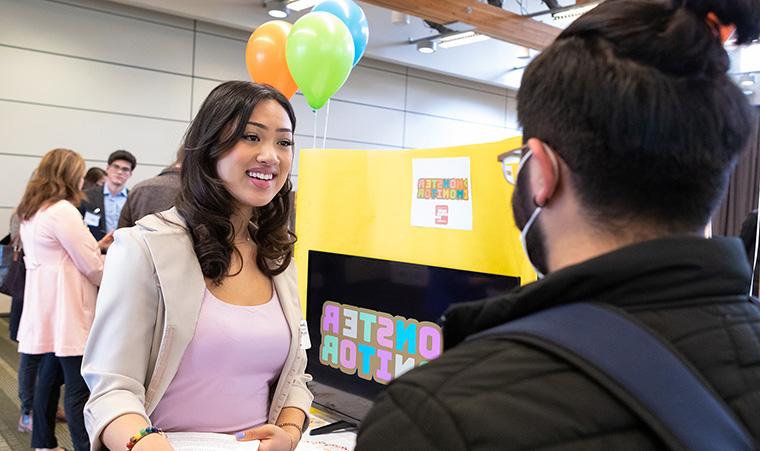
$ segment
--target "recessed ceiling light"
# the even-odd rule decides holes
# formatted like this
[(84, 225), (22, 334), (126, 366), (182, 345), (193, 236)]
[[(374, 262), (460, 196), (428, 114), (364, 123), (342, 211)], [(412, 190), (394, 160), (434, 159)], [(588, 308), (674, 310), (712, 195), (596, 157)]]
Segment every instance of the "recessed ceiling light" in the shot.
[(263, 5), (267, 11), (268, 15), (274, 18), (281, 19), (288, 17), (289, 13), (284, 0), (264, 0)]
[(422, 40), (417, 43), (417, 48), (418, 52), (425, 54), (431, 54), (436, 52), (437, 48), (437, 42), (433, 40)]
[(296, 0), (288, 3), (286, 5), (287, 8), (294, 11), (301, 11), (312, 7), (316, 5), (320, 0)]
[(268, 7), (268, 15), (274, 18), (281, 19), (288, 17), (289, 13), (283, 4), (276, 4)]
[(740, 86), (745, 87), (754, 86), (755, 84), (755, 78), (753, 75), (749, 74), (745, 74), (741, 76), (740, 76), (738, 80)]

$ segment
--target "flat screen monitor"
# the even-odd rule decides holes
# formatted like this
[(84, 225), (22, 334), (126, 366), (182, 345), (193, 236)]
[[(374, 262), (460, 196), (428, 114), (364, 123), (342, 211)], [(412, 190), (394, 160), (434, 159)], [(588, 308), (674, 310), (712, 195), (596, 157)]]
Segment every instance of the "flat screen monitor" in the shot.
[(442, 314), (451, 304), (487, 298), (519, 287), (520, 278), (316, 251), (309, 251), (306, 319), (312, 345), (308, 352), (308, 371), (318, 383), (370, 400), (380, 393), (390, 380), (413, 368), (437, 357), (442, 352), (442, 336), (438, 322)]

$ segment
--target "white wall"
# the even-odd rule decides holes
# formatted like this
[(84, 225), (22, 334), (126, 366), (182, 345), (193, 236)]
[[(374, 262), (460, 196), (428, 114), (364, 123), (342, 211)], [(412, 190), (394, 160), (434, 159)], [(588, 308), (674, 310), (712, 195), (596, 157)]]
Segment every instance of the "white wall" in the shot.
[[(207, 94), (223, 80), (248, 78), (244, 62), (244, 48), (250, 33), (99, 0), (0, 0), (0, 219), (0, 235), (7, 233), (9, 212), (21, 197), (27, 178), (43, 154), (54, 147), (67, 147), (81, 152), (90, 165), (104, 166), (109, 152), (123, 147), (138, 156), (138, 166), (131, 183), (150, 177), (171, 161), (188, 123)], [(394, 149), (434, 147), (491, 141), (517, 134), (514, 92), (367, 59), (354, 69), (350, 79), (331, 101), (327, 135), (327, 148)], [(315, 124), (314, 115), (299, 92), (293, 99), (298, 118), (296, 138), (299, 147), (311, 147)], [(320, 147), (326, 117), (325, 107), (318, 114), (317, 127)], [(297, 183), (297, 165), (293, 172)]]

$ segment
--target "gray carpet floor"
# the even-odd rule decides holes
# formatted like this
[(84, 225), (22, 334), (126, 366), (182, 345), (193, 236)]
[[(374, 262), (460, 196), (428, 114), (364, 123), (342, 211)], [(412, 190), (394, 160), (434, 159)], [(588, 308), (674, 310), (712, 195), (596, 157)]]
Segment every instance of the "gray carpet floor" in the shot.
[[(17, 351), (17, 344), (9, 339), (7, 318), (0, 318), (0, 451), (15, 450), (26, 450), (30, 449), (31, 434), (18, 432), (17, 427), (20, 406), (18, 396), (17, 374), (19, 357)], [(60, 446), (69, 449), (73, 449), (67, 427), (65, 423), (58, 423), (56, 427), (56, 435)]]

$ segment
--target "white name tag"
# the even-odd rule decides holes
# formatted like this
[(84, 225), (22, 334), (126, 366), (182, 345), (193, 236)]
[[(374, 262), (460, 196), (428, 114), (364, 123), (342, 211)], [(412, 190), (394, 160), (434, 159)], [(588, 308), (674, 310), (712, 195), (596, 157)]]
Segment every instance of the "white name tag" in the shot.
[(301, 320), (299, 327), (300, 335), (300, 349), (306, 350), (311, 348), (311, 343), (306, 320)]
[(96, 214), (94, 214), (86, 210), (84, 218), (85, 225), (97, 227), (99, 225), (101, 216)]

